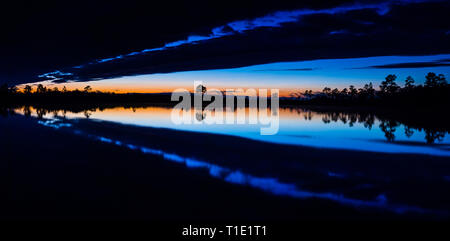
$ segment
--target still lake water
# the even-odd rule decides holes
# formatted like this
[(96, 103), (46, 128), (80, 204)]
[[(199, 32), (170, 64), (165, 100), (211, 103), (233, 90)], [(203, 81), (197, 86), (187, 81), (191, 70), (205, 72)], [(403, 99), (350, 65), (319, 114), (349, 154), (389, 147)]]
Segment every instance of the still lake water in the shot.
[[(232, 135), (262, 141), (284, 144), (300, 145), (323, 148), (343, 149), (390, 153), (400, 153), (425, 154), (443, 156), (450, 156), (450, 139), (446, 131), (434, 132), (424, 129), (414, 129), (396, 121), (381, 120), (375, 115), (352, 114), (336, 112), (317, 112), (306, 109), (292, 108), (279, 108), (279, 132), (274, 135), (260, 135), (260, 129), (269, 125), (255, 124), (239, 124), (176, 124), (172, 122), (171, 117), (172, 108), (149, 106), (132, 108), (118, 107), (102, 109), (94, 109), (76, 113), (68, 111), (48, 111), (44, 110), (17, 108), (15, 112), (23, 114), (25, 113), (43, 118), (53, 118), (57, 116), (64, 116), (69, 119), (86, 118), (93, 120), (100, 120), (147, 127), (166, 128), (178, 130)], [(203, 113), (207, 116), (211, 113)]]
[[(14, 108), (13, 113), (34, 117), (29, 120), (48, 127), (153, 156), (158, 156), (167, 161), (180, 164), (193, 171), (201, 169), (214, 178), (233, 184), (249, 186), (271, 194), (303, 199), (325, 199), (348, 206), (378, 208), (399, 213), (410, 212), (450, 216), (450, 196), (447, 191), (450, 187), (450, 140), (446, 129), (413, 128), (395, 120), (382, 118), (370, 113), (352, 113), (321, 111), (298, 108), (279, 108), (279, 132), (274, 135), (260, 135), (260, 128), (268, 125), (252, 124), (217, 125), (199, 124), (174, 124), (171, 119), (172, 108), (151, 106), (121, 107), (108, 107), (97, 108), (73, 108), (59, 109), (26, 107)], [(217, 134), (204, 143), (205, 133)], [(284, 144), (288, 145), (272, 145), (271, 143)]]

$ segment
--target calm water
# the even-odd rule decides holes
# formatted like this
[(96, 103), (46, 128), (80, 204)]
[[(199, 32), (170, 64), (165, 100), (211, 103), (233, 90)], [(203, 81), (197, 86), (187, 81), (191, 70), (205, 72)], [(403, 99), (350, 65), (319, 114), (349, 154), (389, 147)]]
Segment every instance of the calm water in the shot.
[[(334, 112), (317, 112), (305, 109), (297, 109), (281, 108), (279, 112), (280, 117), (279, 132), (275, 135), (260, 135), (260, 128), (267, 125), (255, 124), (236, 124), (231, 125), (223, 124), (174, 124), (170, 118), (172, 109), (163, 107), (143, 107), (129, 108), (119, 107), (103, 109), (95, 109), (83, 111), (76, 113), (68, 111), (50, 111), (31, 108), (17, 108), (14, 112), (44, 118), (64, 117), (68, 119), (85, 118), (149, 127), (166, 128), (179, 130), (231, 135), (269, 142), (327, 148), (358, 150), (391, 153), (405, 153), (426, 154), (444, 156), (450, 156), (450, 139), (446, 131), (433, 131), (425, 129), (414, 129), (394, 120), (380, 120), (377, 116), (368, 114), (353, 114)], [(212, 114), (205, 112), (205, 116)]]
[[(280, 195), (303, 199), (309, 198), (324, 199), (350, 206), (386, 209), (398, 213), (413, 212), (450, 216), (450, 198), (447, 191), (450, 187), (450, 141), (447, 130), (440, 131), (424, 128), (411, 128), (399, 121), (383, 119), (372, 114), (351, 114), (339, 112), (312, 111), (307, 109), (297, 109), (281, 108), (279, 112), (280, 121), (279, 132), (275, 135), (264, 136), (260, 134), (261, 124), (210, 125), (206, 124), (174, 124), (170, 119), (172, 108), (146, 106), (130, 108), (119, 107), (64, 110), (37, 109), (32, 107), (15, 108), (14, 112), (22, 115), (36, 117), (29, 120), (49, 127), (146, 154), (159, 156), (165, 160), (183, 165), (190, 170), (203, 169), (209, 175), (225, 182), (253, 187), (275, 195)], [(429, 156), (405, 155), (376, 155), (364, 152), (323, 151), (315, 148), (304, 148), (304, 146), (334, 149), (354, 150), (387, 153), (425, 154)], [(212, 133), (232, 136), (226, 138), (217, 136), (209, 140), (214, 143), (205, 147), (205, 143), (198, 145), (205, 136), (196, 132)], [(235, 139), (233, 135), (263, 142), (252, 142), (245, 139)], [(191, 132), (177, 135), (171, 130), (181, 130)], [(273, 145), (269, 143), (281, 143), (290, 145)], [(161, 128), (167, 129), (148, 129), (144, 127)], [(124, 126), (120, 124), (132, 125), (137, 127)]]

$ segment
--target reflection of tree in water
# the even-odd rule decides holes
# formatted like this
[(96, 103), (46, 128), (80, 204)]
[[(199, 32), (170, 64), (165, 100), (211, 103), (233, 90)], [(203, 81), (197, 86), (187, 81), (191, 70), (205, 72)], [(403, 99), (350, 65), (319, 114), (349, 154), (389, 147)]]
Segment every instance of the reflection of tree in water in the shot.
[(414, 133), (413, 129), (407, 126), (405, 126), (405, 136), (409, 138), (414, 134)]
[[(354, 113), (332, 112), (321, 112), (318, 114), (322, 115), (322, 122), (326, 124), (333, 122), (341, 122), (347, 124), (351, 127), (353, 127), (355, 123), (361, 123), (367, 129), (371, 130), (375, 122), (376, 118), (375, 114), (367, 113)], [(413, 128), (404, 124), (405, 130), (404, 134), (408, 138), (412, 137), (415, 131), (425, 131), (425, 138), (426, 142), (430, 144), (439, 141), (443, 141), (444, 137), (447, 132), (446, 130), (437, 130), (428, 128)], [(392, 120), (382, 120), (379, 126), (388, 141), (394, 141), (396, 128), (400, 126), (400, 122)], [(304, 117), (305, 120), (310, 120), (313, 115), (313, 111), (298, 108), (298, 109), (293, 108), (290, 112), (295, 112)]]
[(313, 116), (313, 115), (312, 111), (308, 111), (304, 112), (304, 119), (307, 120), (311, 120)]
[(370, 130), (371, 130), (373, 125), (375, 121), (375, 116), (373, 115), (368, 115), (366, 119), (364, 121), (364, 127), (369, 129)]
[(36, 112), (38, 119), (42, 119), (47, 113), (47, 112), (46, 110), (42, 108), (38, 108), (36, 111)]
[[(380, 120), (380, 123), (379, 128), (383, 131), (385, 136), (388, 141), (394, 141), (396, 128), (403, 124), (404, 128), (405, 128), (404, 133), (407, 138), (412, 137), (416, 131), (422, 132), (423, 131), (425, 135), (425, 141), (430, 144), (434, 143), (438, 141), (443, 141), (445, 136), (448, 132), (448, 129), (444, 128), (437, 128), (433, 126), (425, 128), (414, 126), (409, 126), (402, 122), (386, 119), (381, 120), (379, 116), (371, 113), (348, 113), (336, 111), (330, 112), (321, 112), (300, 108), (289, 108), (291, 112), (295, 113), (307, 120), (312, 120), (313, 116), (317, 114), (321, 116), (323, 123), (327, 124), (333, 122), (341, 122), (344, 124), (348, 124), (351, 128), (355, 123), (359, 123), (370, 130), (373, 126), (376, 120)], [(48, 108), (40, 106), (36, 107), (33, 106), (35, 108), (37, 117), (41, 119), (50, 112), (56, 118), (60, 110), (63, 118), (65, 118), (67, 112), (72, 113), (83, 113), (86, 118), (90, 118), (91, 114), (97, 111), (102, 111), (109, 107), (99, 106), (78, 106), (64, 107)], [(194, 117), (199, 121), (203, 121), (206, 117), (207, 114), (202, 110), (197, 110)], [(24, 106), (19, 108), (24, 110), (23, 111), (24, 116), (30, 117), (32, 113), (32, 107), (30, 106)], [(7, 115), (9, 110), (0, 108), (0, 115)], [(125, 106), (120, 106), (126, 109), (129, 108), (134, 111), (136, 107), (130, 105)], [(14, 113), (13, 109), (10, 113)]]
[(339, 118), (340, 114), (336, 113), (332, 113), (331, 112), (330, 117), (333, 122), (337, 122)]
[(384, 132), (385, 136), (388, 141), (394, 141), (395, 137), (394, 132), (395, 134), (396, 129), (399, 125), (399, 123), (395, 121), (389, 120), (387, 121), (382, 121), (382, 122), (379, 127)]
[(345, 116), (341, 115), (339, 118), (340, 121), (345, 124), (347, 123), (347, 118)]
[(425, 130), (425, 138), (427, 142), (427, 143), (431, 144), (435, 142), (437, 139), (439, 142), (443, 141), (443, 139), (445, 136), (445, 131), (439, 131), (429, 130)]
[(23, 109), (24, 116), (29, 117), (31, 116), (31, 111), (30, 106), (24, 106)]
[(326, 115), (322, 117), (322, 119), (323, 123), (327, 124), (331, 122), (330, 118)]
[(88, 118), (93, 114), (87, 110), (84, 111), (84, 115), (87, 119)]
[(203, 110), (197, 110), (195, 114), (197, 120), (199, 121), (203, 121), (206, 117), (206, 113), (203, 112)]
[(375, 120), (375, 116), (372, 114), (362, 114), (348, 113), (332, 112), (330, 113), (320, 113), (324, 116), (322, 116), (322, 121), (326, 124), (330, 123), (331, 121), (336, 122), (340, 121), (341, 122), (345, 124), (347, 124), (347, 122), (351, 128), (355, 123), (362, 123), (366, 128), (371, 129), (373, 125)]
[[(35, 107), (35, 111), (38, 119), (42, 119), (48, 114), (52, 114), (53, 118), (59, 117), (59, 112), (61, 111), (62, 118), (66, 118), (66, 116), (67, 112), (74, 113), (83, 113), (83, 114), (86, 118), (90, 118), (91, 115), (99, 109), (95, 108), (82, 108), (74, 110), (70, 109), (71, 110), (63, 109), (49, 109), (42, 107)], [(23, 112), (24, 116), (28, 117), (31, 116), (32, 111), (30, 106), (24, 106), (23, 108)]]

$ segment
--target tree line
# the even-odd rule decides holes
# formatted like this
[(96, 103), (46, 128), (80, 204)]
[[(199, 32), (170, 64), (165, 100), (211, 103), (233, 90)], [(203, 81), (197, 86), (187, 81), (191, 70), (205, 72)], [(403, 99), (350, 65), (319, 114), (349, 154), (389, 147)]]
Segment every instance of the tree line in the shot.
[(65, 86), (61, 89), (56, 87), (52, 88), (46, 87), (41, 84), (35, 85), (37, 86), (25, 85), (21, 90), (16, 86), (9, 87), (5, 84), (0, 86), (0, 104), (8, 105), (21, 104), (36, 104), (40, 103), (45, 104), (73, 104), (90, 103), (94, 104), (97, 103), (101, 104), (106, 103), (141, 103), (145, 102), (152, 103), (165, 103), (170, 102), (170, 94), (165, 93), (157, 94), (146, 94), (132, 93), (122, 94), (111, 92), (103, 92), (98, 90), (94, 90), (91, 86), (87, 85), (81, 90), (77, 89), (73, 90), (68, 90)]
[(88, 85), (81, 90), (81, 91), (77, 89), (70, 91), (64, 86), (60, 91), (58, 87), (50, 88), (48, 88), (41, 84), (38, 84), (35, 89), (30, 85), (25, 85), (22, 91), (16, 86), (7, 87), (9, 86), (6, 84), (4, 84), (0, 86), (0, 95), (35, 95), (58, 94), (77, 94), (85, 93), (83, 94), (92, 93), (104, 93), (113, 94), (109, 92), (105, 92), (97, 91), (93, 92), (93, 89)]
[(349, 88), (344, 88), (340, 90), (337, 88), (332, 89), (325, 86), (321, 92), (314, 92), (311, 90), (306, 90), (302, 92), (291, 93), (292, 99), (302, 103), (337, 104), (378, 104), (387, 103), (394, 104), (398, 103), (405, 104), (434, 104), (441, 105), (449, 101), (450, 95), (450, 87), (443, 74), (437, 74), (430, 72), (425, 77), (425, 81), (423, 85), (416, 85), (414, 80), (410, 75), (405, 79), (402, 86), (396, 82), (397, 78), (396, 74), (391, 74), (387, 75), (380, 85), (377, 91), (371, 82), (360, 88), (350, 85)]

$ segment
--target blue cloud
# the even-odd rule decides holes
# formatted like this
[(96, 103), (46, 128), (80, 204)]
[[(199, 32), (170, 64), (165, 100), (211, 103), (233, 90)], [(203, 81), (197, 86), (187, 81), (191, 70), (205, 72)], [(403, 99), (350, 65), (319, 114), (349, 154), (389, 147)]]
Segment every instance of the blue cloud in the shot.
[[(213, 28), (210, 34), (205, 36), (197, 35), (190, 35), (185, 39), (167, 43), (163, 46), (157, 48), (145, 49), (141, 51), (137, 51), (122, 55), (97, 60), (81, 65), (72, 67), (78, 69), (97, 64), (103, 64), (120, 59), (142, 55), (146, 55), (158, 51), (162, 51), (187, 45), (198, 44), (198, 43), (227, 36), (241, 34), (253, 30), (261, 28), (279, 28), (283, 27), (283, 24), (289, 23), (300, 22), (303, 17), (316, 14), (327, 14), (332, 15), (346, 13), (350, 11), (369, 9), (375, 10), (380, 15), (386, 15), (394, 4), (401, 5), (410, 3), (427, 2), (424, 0), (399, 0), (395, 1), (384, 1), (376, 3), (358, 3), (343, 5), (337, 7), (326, 9), (302, 9), (290, 11), (279, 11), (260, 17), (254, 19), (234, 21), (224, 25)], [(328, 33), (331, 35), (347, 33), (347, 30), (339, 29)], [(52, 77), (52, 72), (38, 76), (42, 78)], [(370, 22), (366, 24), (371, 24)]]

